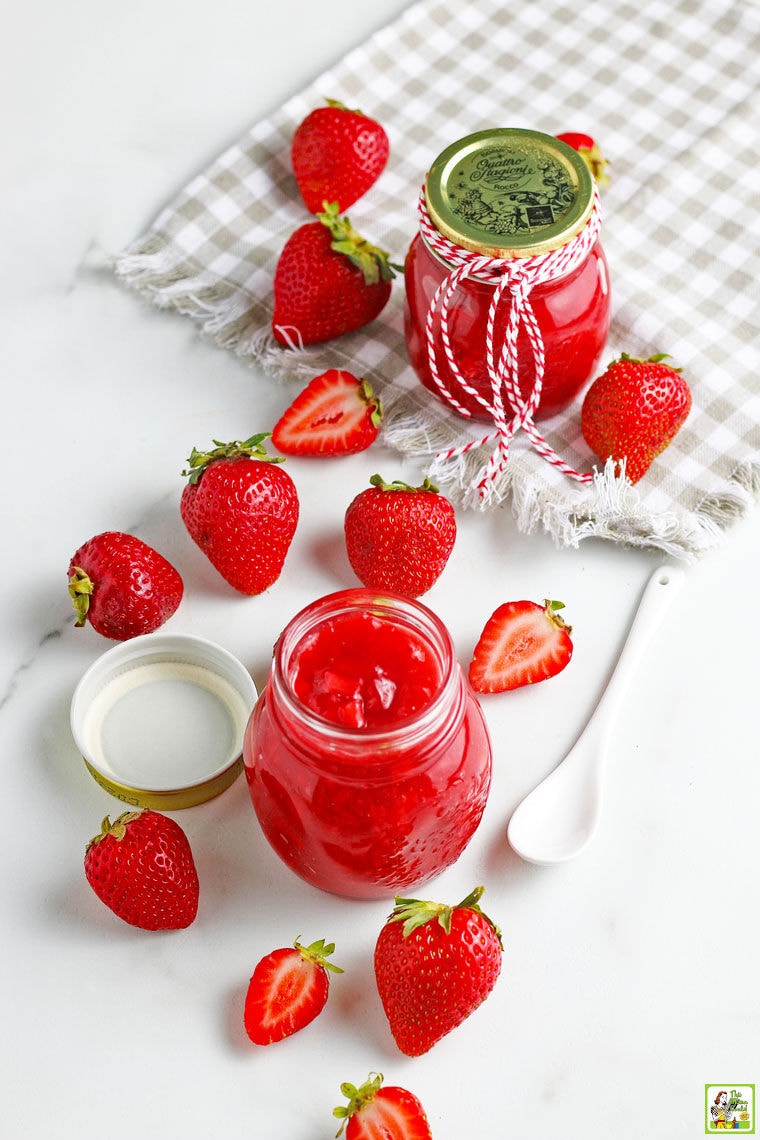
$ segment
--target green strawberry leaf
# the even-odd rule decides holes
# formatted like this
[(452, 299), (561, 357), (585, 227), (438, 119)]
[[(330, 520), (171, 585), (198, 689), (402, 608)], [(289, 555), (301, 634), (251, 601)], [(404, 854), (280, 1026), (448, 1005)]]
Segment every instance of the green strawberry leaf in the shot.
[(250, 458), (258, 461), (278, 463), (284, 462), (284, 456), (270, 457), (261, 444), (271, 435), (271, 432), (257, 433), (244, 441), (234, 441), (226, 443), (215, 439), (211, 441), (216, 447), (204, 452), (193, 447), (187, 461), (189, 468), (182, 471), (182, 476), (189, 476), (189, 484), (197, 484), (207, 467), (218, 459)]
[(316, 215), (319, 221), (326, 226), (332, 236), (331, 249), (347, 257), (352, 264), (361, 271), (367, 285), (377, 284), (380, 280), (390, 281), (403, 267), (390, 262), (388, 253), (373, 245), (354, 229), (348, 218), (339, 216), (338, 203), (324, 201), (322, 212)]

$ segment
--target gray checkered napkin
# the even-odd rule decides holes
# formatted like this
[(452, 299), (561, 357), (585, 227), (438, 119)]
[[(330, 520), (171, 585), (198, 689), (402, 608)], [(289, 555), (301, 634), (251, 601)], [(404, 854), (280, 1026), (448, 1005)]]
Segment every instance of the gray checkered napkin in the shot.
[[(402, 328), (403, 282), (397, 278), (390, 303), (373, 324), (324, 345), (297, 351), (276, 346), (271, 336), (272, 278), (279, 254), (289, 234), (308, 218), (292, 175), (289, 154), (293, 131), (302, 118), (328, 96), (358, 107), (384, 123), (391, 141), (391, 160), (376, 184), (350, 211), (353, 226), (400, 262), (416, 229), (416, 198), (429, 163), (445, 146), (468, 133), (492, 126), (520, 126), (552, 133), (577, 129), (595, 135), (610, 161), (611, 185), (603, 191), (603, 241), (611, 269), (613, 313), (608, 357), (668, 352), (690, 383), (695, 404), (685, 425), (635, 488), (618, 480), (579, 484), (552, 467), (518, 434), (498, 491), (525, 532), (543, 528), (560, 545), (575, 546), (588, 535), (656, 549), (690, 560), (720, 543), (731, 520), (747, 511), (760, 495), (760, 387), (759, 372), (760, 188), (757, 159), (760, 148), (760, 8), (751, 0), (591, 0), (579, 6), (558, 0), (508, 5), (492, 0), (421, 0), (220, 155), (162, 210), (149, 230), (113, 260), (118, 276), (157, 305), (188, 314), (216, 343), (256, 362), (275, 378), (298, 381), (334, 366), (367, 375), (386, 405), (385, 439), (392, 447), (419, 460), (456, 501), (486, 455), (476, 452), (450, 470), (435, 464), (436, 453), (469, 440), (472, 427), (422, 390), (407, 363)], [(550, 445), (576, 469), (590, 471), (594, 461), (580, 434), (578, 403), (541, 425)]]

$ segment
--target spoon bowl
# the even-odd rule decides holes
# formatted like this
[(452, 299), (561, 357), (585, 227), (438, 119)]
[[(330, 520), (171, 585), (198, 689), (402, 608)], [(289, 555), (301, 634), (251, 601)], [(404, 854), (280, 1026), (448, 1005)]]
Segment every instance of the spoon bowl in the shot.
[(679, 567), (667, 565), (658, 568), (647, 582), (621, 654), (604, 692), (578, 740), (560, 763), (516, 808), (509, 821), (507, 832), (508, 841), (517, 854), (526, 861), (541, 865), (557, 864), (574, 858), (586, 848), (596, 832), (602, 808), (603, 775), (611, 732), (623, 695), (652, 635), (673, 598), (685, 581), (685, 571)]

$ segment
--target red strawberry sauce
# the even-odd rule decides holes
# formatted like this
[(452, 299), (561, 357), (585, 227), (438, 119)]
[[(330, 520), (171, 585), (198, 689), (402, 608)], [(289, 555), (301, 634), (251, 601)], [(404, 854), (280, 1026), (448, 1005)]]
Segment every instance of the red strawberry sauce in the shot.
[(414, 630), (402, 627), (368, 611), (338, 613), (304, 637), (295, 650), (294, 691), (305, 706), (332, 723), (357, 728), (378, 728), (412, 716), (429, 704), (440, 683), (440, 671), (425, 642)]
[[(555, 282), (535, 286), (529, 297), (543, 338), (545, 365), (541, 400), (535, 419), (545, 418), (564, 408), (593, 376), (606, 342), (610, 320), (609, 271), (601, 245), (597, 241), (583, 265)], [(410, 362), (424, 386), (439, 396), (438, 389), (430, 373), (425, 326), (430, 301), (449, 270), (427, 247), (419, 233), (412, 241), (405, 263), (405, 335)], [(449, 330), (456, 361), (464, 379), (490, 401), (490, 385), (486, 364), (486, 330), (489, 306), (495, 289), (489, 284), (470, 280), (460, 284), (449, 314)], [(525, 328), (521, 327), (517, 342), (519, 383), (522, 397), (529, 398), (534, 382), (533, 355)], [(439, 352), (438, 365), (442, 379), (465, 408), (479, 421), (489, 418), (480, 404), (452, 380), (449, 366)], [(494, 328), (495, 344), (503, 345), (509, 309), (508, 303), (501, 306)]]
[[(489, 421), (494, 401), (487, 361), (508, 363), (514, 347), (518, 385), (524, 402), (535, 388), (536, 359), (545, 358), (541, 397), (534, 418), (555, 414), (570, 402), (593, 375), (606, 341), (610, 320), (609, 270), (598, 237), (601, 222), (594, 179), (586, 162), (577, 151), (552, 135), (518, 128), (489, 128), (457, 140), (436, 157), (427, 173), (420, 203), (420, 229), (410, 245), (405, 264), (405, 331), (410, 361), (423, 385), (448, 403), (430, 370), (430, 350), (442, 385), (459, 404), (463, 414)], [(491, 301), (496, 301), (491, 340), (488, 326)], [(448, 336), (440, 314), (448, 307)], [(486, 407), (466, 388), (472, 388), (486, 403)]]
[(278, 855), (301, 877), (326, 891), (357, 898), (385, 898), (430, 879), (458, 858), (480, 822), (490, 786), (491, 747), (482, 712), (459, 667), (448, 630), (429, 609), (417, 601), (358, 588), (321, 598), (295, 617), (278, 640), (269, 680), (250, 720), (244, 742), (245, 769), (253, 805), (265, 835)]

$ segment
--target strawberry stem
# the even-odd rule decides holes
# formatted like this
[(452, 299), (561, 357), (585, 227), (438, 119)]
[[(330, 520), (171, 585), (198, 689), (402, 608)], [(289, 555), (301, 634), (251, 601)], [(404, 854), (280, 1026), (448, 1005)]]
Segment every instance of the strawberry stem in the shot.
[(556, 600), (544, 599), (545, 612), (549, 618), (558, 628), (566, 630), (569, 636), (572, 632), (572, 627), (566, 623), (558, 611), (565, 608), (565, 603)]
[(301, 943), (298, 937), (294, 943), (295, 948), (299, 951), (303, 959), (313, 963), (335, 973), (344, 973), (343, 969), (326, 959), (335, 951), (335, 943), (325, 943), (325, 939), (320, 939), (305, 947)]
[(339, 110), (345, 110), (350, 112), (348, 113), (359, 115), (365, 118), (364, 112), (356, 108), (348, 108), (342, 101), (326, 97), (325, 100), (329, 107)]
[(122, 840), (126, 834), (127, 828), (129, 823), (136, 819), (142, 814), (142, 810), (130, 811), (121, 813), (112, 824), (108, 815), (102, 820), (100, 833), (91, 839), (86, 846), (86, 850), (111, 835), (117, 841)]
[(497, 924), (484, 912), (478, 904), (484, 892), (484, 887), (480, 886), (474, 889), (458, 906), (460, 908), (473, 910), (482, 916), (492, 928), (496, 934), (503, 949), (502, 935), (501, 931)]
[(373, 426), (379, 427), (383, 419), (384, 411), (382, 402), (375, 394), (371, 385), (363, 376), (360, 381), (359, 391), (360, 397), (367, 406), (370, 411), (370, 420)]
[(610, 183), (610, 177), (607, 168), (609, 164), (608, 160), (604, 158), (598, 145), (595, 142), (590, 148), (586, 147), (580, 147), (579, 152), (589, 167), (593, 176), (600, 187), (607, 187)]
[(381, 280), (389, 282), (402, 267), (391, 263), (387, 253), (369, 242), (351, 226), (348, 217), (340, 217), (337, 202), (330, 203), (325, 200), (322, 211), (315, 216), (328, 229), (332, 237), (331, 247), (333, 251), (345, 255), (353, 265), (361, 271), (367, 285), (377, 284)]
[(478, 906), (479, 901), (483, 894), (485, 888), (482, 886), (478, 886), (472, 890), (468, 896), (458, 904), (459, 907), (469, 909), (480, 909)]
[(373, 1100), (383, 1083), (383, 1074), (370, 1072), (367, 1080), (359, 1088), (348, 1082), (342, 1083), (340, 1087), (342, 1095), (348, 1098), (348, 1104), (336, 1107), (332, 1112), (335, 1117), (342, 1120), (341, 1126), (336, 1134), (336, 1138), (341, 1135), (349, 1118)]
[[(612, 367), (616, 364), (623, 362), (635, 364), (659, 363), (671, 358), (669, 353), (657, 353), (647, 358), (637, 358), (633, 357), (627, 353), (623, 352), (620, 356), (611, 362), (607, 367)], [(672, 366), (668, 366), (675, 372), (682, 373), (682, 368), (676, 368)]]
[(432, 920), (436, 920), (448, 935), (450, 930), (452, 907), (446, 904), (437, 903), (430, 900), (404, 899), (396, 897), (395, 902), (395, 907), (388, 920), (390, 922), (403, 922), (402, 937), (406, 938), (416, 929)]
[(75, 622), (75, 627), (81, 627), (85, 625), (87, 613), (89, 609), (90, 599), (94, 589), (94, 584), (85, 571), (79, 567), (73, 567), (68, 585), (68, 589), (77, 618)]
[(389, 917), (388, 922), (403, 922), (402, 937), (407, 938), (414, 930), (432, 920), (436, 920), (448, 936), (450, 932), (452, 915), (455, 910), (464, 909), (475, 911), (487, 921), (496, 934), (501, 945), (502, 938), (500, 929), (478, 905), (484, 891), (484, 886), (478, 886), (463, 900), (454, 906), (425, 900), (407, 899), (396, 897), (394, 910)]
[(214, 439), (213, 443), (216, 447), (204, 452), (193, 447), (187, 461), (189, 468), (182, 471), (182, 476), (189, 476), (189, 484), (197, 484), (207, 467), (214, 462), (221, 459), (251, 458), (257, 461), (279, 463), (284, 462), (284, 456), (270, 457), (262, 446), (271, 433), (265, 432), (256, 434), (243, 441), (234, 441), (227, 443)]
[(451, 907), (445, 903), (432, 903), (430, 899), (410, 898), (395, 898), (395, 905), (388, 922), (403, 922), (402, 937), (407, 939), (412, 931), (435, 919), (447, 934), (451, 933), (451, 914), (457, 910), (475, 911), (481, 915), (496, 932), (501, 943), (501, 932), (496, 924), (483, 912), (478, 904), (483, 893), (484, 887), (476, 887), (462, 901)]
[(390, 483), (384, 480), (380, 474), (375, 474), (370, 477), (369, 483), (373, 486), (383, 490), (394, 491), (408, 491), (412, 492), (429, 491), (435, 493), (439, 493), (439, 488), (426, 477), (423, 483), (418, 486), (414, 486), (400, 480), (395, 480)]

